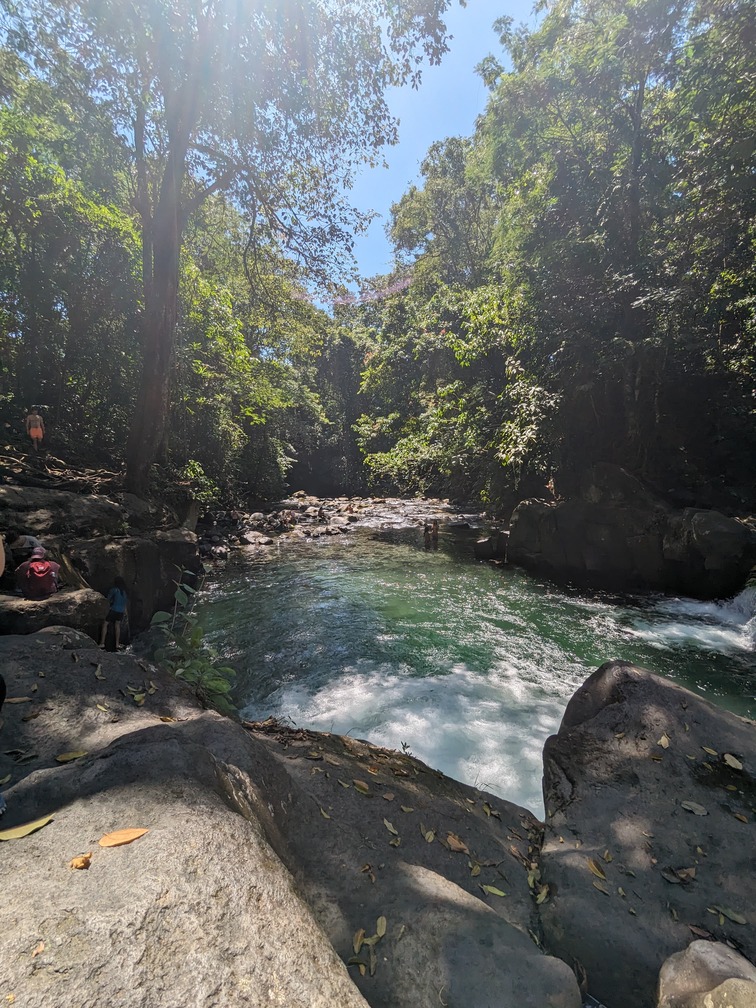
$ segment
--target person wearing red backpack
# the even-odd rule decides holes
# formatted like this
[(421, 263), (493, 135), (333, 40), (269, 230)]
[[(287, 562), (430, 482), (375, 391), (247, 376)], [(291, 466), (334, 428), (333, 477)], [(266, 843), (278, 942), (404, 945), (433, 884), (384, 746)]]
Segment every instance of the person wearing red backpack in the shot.
[(55, 593), (58, 589), (58, 582), (60, 567), (58, 563), (46, 559), (46, 551), (41, 546), (33, 549), (31, 558), (20, 565), (15, 572), (17, 586), (21, 591), (25, 598), (32, 600), (43, 600)]

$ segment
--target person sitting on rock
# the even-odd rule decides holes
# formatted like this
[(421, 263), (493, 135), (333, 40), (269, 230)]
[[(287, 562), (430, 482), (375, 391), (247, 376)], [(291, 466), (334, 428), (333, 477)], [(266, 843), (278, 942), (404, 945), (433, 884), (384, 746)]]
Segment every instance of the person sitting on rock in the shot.
[(46, 550), (40, 546), (33, 549), (31, 558), (20, 565), (15, 572), (17, 585), (26, 599), (35, 600), (43, 600), (57, 592), (60, 569), (60, 565), (54, 561), (46, 560)]
[(25, 422), (25, 428), (32, 441), (35, 452), (37, 452), (45, 433), (44, 424), (43, 420), (38, 411), (38, 406), (32, 406), (30, 413), (27, 416)]
[(115, 650), (120, 649), (120, 635), (121, 623), (127, 612), (128, 598), (126, 584), (122, 577), (117, 576), (107, 596), (110, 607), (106, 620), (102, 623), (99, 648), (104, 648), (109, 624), (113, 625)]
[(16, 566), (25, 561), (31, 558), (32, 552), (35, 548), (43, 548), (42, 542), (32, 535), (20, 533), (17, 529), (8, 529), (5, 534), (5, 539), (6, 545), (11, 552), (13, 560)]

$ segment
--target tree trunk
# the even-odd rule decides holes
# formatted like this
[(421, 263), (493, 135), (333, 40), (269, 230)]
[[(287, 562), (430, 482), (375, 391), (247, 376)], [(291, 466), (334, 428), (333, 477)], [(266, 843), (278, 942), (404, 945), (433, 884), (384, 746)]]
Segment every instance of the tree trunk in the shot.
[(143, 365), (142, 379), (128, 441), (126, 484), (131, 493), (145, 493), (149, 483), (150, 469), (164, 435), (168, 409), (178, 306), (180, 223), (179, 189), (175, 177), (166, 185), (153, 221), (152, 238), (153, 269), (146, 301)]

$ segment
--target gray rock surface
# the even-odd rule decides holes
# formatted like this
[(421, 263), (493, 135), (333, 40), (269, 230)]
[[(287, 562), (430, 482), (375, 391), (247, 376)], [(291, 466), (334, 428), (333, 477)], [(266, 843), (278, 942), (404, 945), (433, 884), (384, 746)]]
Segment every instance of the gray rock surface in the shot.
[(129, 620), (132, 631), (136, 632), (147, 626), (155, 610), (169, 610), (173, 608), (175, 582), (181, 580), (183, 570), (199, 571), (200, 567), (197, 555), (196, 535), (186, 529), (180, 528), (155, 532), (149, 536), (107, 537), (74, 540), (70, 542), (68, 555), (89, 585), (99, 592), (107, 593), (117, 574), (125, 579), (129, 593)]
[[(0, 658), (12, 698), (28, 698), (4, 708), (0, 777), (11, 774), (3, 829), (50, 814), (53, 822), (25, 838), (0, 844), (5, 896), (0, 903), (0, 991), (28, 1008), (235, 1006), (333, 1008), (364, 1006), (478, 1008), (580, 1008), (579, 991), (569, 967), (539, 951), (536, 907), (526, 880), (532, 845), (540, 836), (539, 826), (528, 812), (456, 784), (408, 757), (344, 738), (295, 732), (270, 723), (253, 730), (200, 708), (182, 684), (129, 655), (104, 654), (74, 630), (54, 628), (33, 636), (0, 638)], [(149, 828), (149, 833), (124, 848), (101, 849), (96, 841), (107, 832), (130, 827)], [(386, 917), (386, 935), (359, 950), (366, 976), (342, 963), (354, 955), (354, 933), (377, 934), (380, 916)], [(69, 868), (71, 858), (92, 851), (91, 868), (79, 871)], [(468, 851), (450, 849), (450, 832), (458, 835)], [(506, 897), (481, 892), (481, 883), (499, 886)], [(72, 762), (58, 763), (56, 755), (84, 753)], [(395, 837), (384, 821), (395, 822), (400, 846), (389, 844)], [(143, 706), (133, 701), (133, 690), (145, 693)], [(366, 777), (367, 796), (352, 782)]]
[[(697, 940), (691, 943), (688, 948), (671, 956), (663, 965), (659, 977), (657, 1008), (704, 1008), (705, 996), (729, 980), (738, 980), (741, 985), (741, 992), (750, 992), (750, 1002), (742, 1002), (746, 1008), (756, 1005), (756, 967), (731, 948), (718, 942)], [(732, 994), (732, 987), (713, 996), (712, 1008), (722, 994)], [(734, 1001), (733, 1008), (738, 1008), (738, 1002)]]
[(735, 945), (749, 960), (756, 958), (753, 909), (756, 904), (756, 879), (753, 872), (756, 744), (755, 724), (720, 709), (670, 682), (625, 662), (612, 662), (595, 672), (569, 702), (558, 734), (547, 740), (544, 753), (544, 794), (547, 817), (540, 867), (551, 894), (540, 910), (546, 949), (585, 970), (589, 992), (610, 1008), (636, 1008), (654, 1003), (657, 978), (665, 958), (686, 947), (694, 936), (710, 936)]
[(0, 519), (4, 527), (17, 527), (23, 532), (30, 533), (43, 540), (49, 537), (84, 535), (117, 535), (126, 532), (126, 516), (120, 505), (115, 501), (103, 496), (29, 487), (6, 486), (0, 486)]
[(30, 634), (50, 626), (66, 626), (79, 629), (93, 636), (99, 633), (99, 628), (108, 611), (108, 603), (103, 595), (90, 589), (62, 590), (43, 600), (27, 600), (18, 596), (0, 595), (0, 634)]

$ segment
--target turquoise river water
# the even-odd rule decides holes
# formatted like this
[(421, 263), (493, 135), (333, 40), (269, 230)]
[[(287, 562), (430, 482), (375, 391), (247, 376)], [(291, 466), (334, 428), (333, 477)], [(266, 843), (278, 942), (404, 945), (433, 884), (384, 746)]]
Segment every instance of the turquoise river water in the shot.
[(397, 750), (405, 746), (425, 762), (460, 780), (541, 813), (541, 750), (546, 737), (557, 729), (567, 701), (584, 679), (607, 659), (626, 659), (669, 677), (722, 706), (749, 717), (756, 716), (753, 673), (756, 655), (755, 590), (746, 590), (737, 599), (718, 603), (656, 596), (626, 597), (563, 590), (511, 566), (496, 567), (473, 560), (474, 535), (443, 533), (438, 551), (425, 552), (416, 530), (378, 532), (358, 528), (346, 536), (284, 546), (266, 561), (250, 551), (211, 575), (199, 609), (210, 640), (239, 672), (235, 696), (245, 718), (260, 719), (274, 715), (313, 729), (350, 734)]

